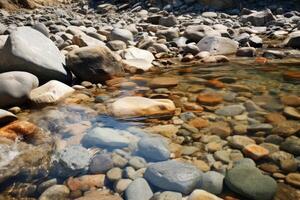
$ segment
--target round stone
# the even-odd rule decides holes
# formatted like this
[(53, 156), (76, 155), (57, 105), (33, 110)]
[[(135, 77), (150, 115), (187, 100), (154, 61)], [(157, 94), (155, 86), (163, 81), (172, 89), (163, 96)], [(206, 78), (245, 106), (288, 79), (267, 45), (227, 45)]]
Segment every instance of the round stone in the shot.
[(215, 105), (220, 104), (223, 100), (222, 96), (217, 94), (209, 93), (205, 94), (202, 94), (198, 95), (197, 99), (199, 103), (206, 105)]
[(149, 83), (149, 87), (152, 88), (167, 88), (174, 87), (178, 85), (178, 79), (170, 77), (159, 77), (152, 79)]

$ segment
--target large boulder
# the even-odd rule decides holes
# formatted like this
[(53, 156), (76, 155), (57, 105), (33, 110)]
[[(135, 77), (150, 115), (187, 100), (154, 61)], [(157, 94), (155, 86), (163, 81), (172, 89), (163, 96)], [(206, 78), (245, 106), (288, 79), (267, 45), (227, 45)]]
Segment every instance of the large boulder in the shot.
[(139, 117), (143, 116), (160, 115), (169, 115), (174, 113), (175, 111), (175, 106), (173, 102), (171, 100), (167, 99), (149, 99), (149, 98), (133, 96), (134, 97), (124, 97), (117, 100), (113, 103), (112, 102), (111, 107), (110, 109), (113, 115), (117, 117)]
[(196, 167), (190, 164), (184, 163), (177, 161), (172, 160), (170, 161), (166, 161), (155, 163), (149, 166), (146, 171), (144, 175), (145, 179), (152, 184), (157, 187), (164, 190), (171, 191), (180, 192), (186, 194), (188, 194), (193, 191), (196, 187), (201, 181), (202, 177), (202, 172)]
[(54, 79), (59, 80), (65, 82), (67, 81), (67, 73), (64, 67), (65, 59), (58, 49), (51, 40), (37, 30), (27, 27), (20, 27), (12, 31), (6, 41), (4, 46), (0, 51), (0, 57), (6, 59), (0, 59), (0, 72), (15, 71), (25, 71), (31, 73), (35, 75), (42, 81), (46, 81)]
[(118, 76), (123, 74), (123, 66), (120, 60), (108, 47), (102, 46), (92, 46), (90, 47), (84, 47), (75, 49), (68, 53), (67, 58), (67, 66), (75, 75), (78, 79), (85, 81), (90, 81), (96, 83), (100, 82), (104, 82), (109, 79), (113, 76)]
[(247, 22), (251, 22), (252, 25), (257, 26), (265, 26), (267, 23), (276, 19), (274, 15), (272, 13), (270, 9), (265, 9), (267, 10), (256, 12), (254, 12), (248, 15), (244, 15), (241, 17), (241, 21), (245, 23)]
[(228, 188), (246, 198), (257, 200), (268, 200), (273, 199), (277, 189), (277, 184), (275, 180), (269, 176), (263, 175), (259, 169), (254, 166), (249, 165), (245, 164), (239, 164), (233, 168), (228, 171), (225, 177), (225, 182)]
[(0, 74), (0, 108), (4, 107), (13, 106), (19, 105), (23, 103), (27, 100), (32, 89), (38, 87), (39, 83), (38, 78), (35, 76), (29, 73), (25, 72), (14, 71), (12, 72), (8, 72)]
[(235, 54), (237, 50), (238, 46), (238, 43), (228, 38), (216, 36), (206, 36), (197, 43), (197, 45), (200, 51), (207, 51), (209, 52), (213, 55), (218, 55)]

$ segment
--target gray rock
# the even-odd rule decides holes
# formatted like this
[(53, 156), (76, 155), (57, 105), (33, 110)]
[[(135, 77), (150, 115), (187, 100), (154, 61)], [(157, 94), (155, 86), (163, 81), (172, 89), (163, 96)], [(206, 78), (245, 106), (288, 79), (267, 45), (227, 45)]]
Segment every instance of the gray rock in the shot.
[(107, 44), (107, 45), (111, 50), (115, 51), (122, 50), (126, 49), (126, 43), (120, 40), (112, 40), (114, 41), (109, 41)]
[(159, 161), (163, 161), (168, 160), (170, 156), (170, 152), (167, 145), (161, 138), (147, 137), (146, 138), (142, 138), (138, 143), (138, 153), (146, 159), (150, 161), (155, 161), (155, 162)]
[(228, 171), (225, 177), (225, 182), (228, 187), (233, 191), (237, 193), (246, 198), (249, 198), (255, 200), (268, 200), (273, 199), (277, 189), (277, 184), (275, 180), (269, 176), (262, 174), (258, 168), (252, 166), (242, 165), (238, 165)]
[(215, 194), (221, 194), (223, 190), (223, 183), (224, 175), (221, 174), (217, 172), (213, 171), (210, 171), (205, 173), (204, 172), (201, 186), (201, 190), (202, 189), (208, 192)]
[(54, 185), (52, 186), (43, 192), (39, 198), (39, 200), (64, 200), (68, 198), (70, 191), (67, 186), (63, 185)]
[(155, 186), (161, 189), (166, 190), (172, 191), (179, 192), (186, 194), (190, 193), (197, 185), (201, 180), (202, 176), (202, 172), (198, 168), (192, 165), (172, 160), (170, 161), (166, 161), (155, 163), (149, 166), (146, 171), (144, 177), (148, 181)]
[(128, 41), (133, 41), (133, 35), (129, 30), (125, 29), (116, 28), (112, 30), (109, 37), (111, 41), (112, 40), (120, 40), (126, 43), (130, 42)]
[(0, 108), (11, 106), (15, 106), (24, 103), (29, 98), (29, 94), (34, 88), (38, 87), (39, 83), (38, 78), (30, 73), (17, 71), (13, 71), (11, 72), (1, 73), (0, 76)]
[(51, 40), (38, 31), (34, 29), (27, 27), (19, 27), (11, 33), (6, 42), (4, 47), (0, 53), (0, 57), (7, 59), (0, 59), (0, 72), (11, 71), (23, 71), (31, 73), (37, 76), (40, 80), (44, 81), (53, 80), (53, 79), (58, 80), (65, 82), (67, 81), (67, 73), (64, 67), (65, 59), (58, 49)]
[(88, 131), (84, 136), (81, 141), (82, 144), (86, 147), (90, 147), (94, 146), (102, 148), (106, 148), (115, 149), (121, 148), (128, 147), (130, 140), (123, 134), (127, 135), (130, 134), (129, 132), (117, 130), (109, 128), (105, 128), (97, 127)]
[(177, 18), (173, 15), (170, 15), (166, 17), (161, 17), (159, 20), (159, 24), (167, 27), (171, 27), (176, 25), (177, 24), (178, 24)]
[(40, 183), (37, 189), (37, 192), (42, 193), (47, 189), (57, 184), (57, 179), (55, 178), (42, 182), (41, 185)]
[(245, 107), (241, 105), (228, 105), (230, 106), (226, 106), (222, 108), (216, 110), (215, 113), (219, 115), (228, 116), (234, 116), (242, 114), (245, 110)]
[(121, 62), (107, 47), (101, 46), (96, 46), (98, 47), (92, 46), (94, 47), (86, 47), (75, 49), (68, 53), (67, 58), (67, 67), (74, 73), (76, 77), (84, 81), (88, 81), (97, 83), (100, 82), (104, 82), (114, 76), (123, 75), (123, 66)]
[(241, 47), (243, 48), (239, 48), (236, 53), (237, 56), (242, 57), (254, 57), (256, 54), (256, 49), (253, 47)]
[(9, 123), (17, 119), (17, 116), (10, 112), (2, 109), (0, 109), (0, 125), (8, 124)]
[(56, 176), (65, 178), (71, 176), (75, 176), (79, 174), (87, 171), (91, 156), (88, 150), (79, 145), (72, 145), (74, 146), (69, 146), (62, 150), (58, 152), (54, 159), (52, 163), (51, 169), (51, 173), (55, 175)]
[(207, 51), (211, 53), (213, 55), (218, 55), (223, 54), (221, 55), (230, 54), (235, 54), (237, 50), (238, 46), (238, 43), (228, 38), (216, 36), (206, 36), (197, 43), (197, 45), (200, 51)]
[(182, 194), (177, 192), (167, 191), (157, 194), (156, 194), (150, 199), (153, 200), (182, 200)]
[(109, 154), (101, 153), (103, 154), (98, 154), (92, 158), (91, 162), (89, 166), (89, 171), (94, 174), (100, 174), (105, 173), (109, 170), (114, 167), (114, 164), (110, 154)]
[(285, 141), (280, 144), (280, 149), (290, 153), (296, 156), (300, 156), (300, 140), (299, 138), (295, 136), (290, 136), (292, 137), (287, 138)]
[(263, 26), (267, 24), (269, 22), (276, 19), (274, 15), (272, 13), (270, 9), (265, 9), (267, 10), (256, 12), (254, 12), (248, 15), (243, 15), (241, 18), (242, 23), (251, 22), (252, 25), (257, 26)]
[(137, 170), (143, 168), (145, 168), (147, 165), (147, 163), (144, 159), (144, 158), (136, 156), (135, 156), (131, 158), (130, 157), (128, 164), (133, 167), (133, 168)]
[(146, 180), (142, 178), (137, 178), (139, 179), (134, 180), (128, 187), (125, 192), (125, 196), (126, 200), (149, 200), (153, 195), (153, 193), (149, 185)]
[(45, 35), (45, 36), (49, 38), (50, 34), (49, 30), (45, 24), (41, 23), (39, 23), (39, 22), (35, 24), (31, 27), (38, 31)]

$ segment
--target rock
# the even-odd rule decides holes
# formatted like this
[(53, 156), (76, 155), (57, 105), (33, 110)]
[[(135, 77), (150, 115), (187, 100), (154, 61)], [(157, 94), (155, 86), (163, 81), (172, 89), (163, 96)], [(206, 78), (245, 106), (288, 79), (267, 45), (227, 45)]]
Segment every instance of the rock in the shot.
[(39, 86), (39, 82), (37, 78), (37, 77), (31, 74), (26, 72), (13, 71), (11, 72), (1, 73), (0, 76), (0, 108), (5, 107), (11, 106), (15, 106), (24, 103), (28, 98), (29, 94), (31, 90)]
[(129, 41), (133, 41), (133, 35), (130, 31), (126, 29), (114, 28), (111, 32), (109, 37), (111, 41), (112, 40), (120, 40), (126, 43), (129, 43)]
[(241, 105), (228, 105), (230, 106), (226, 106), (215, 111), (216, 114), (224, 116), (234, 116), (242, 114), (245, 110), (245, 107)]
[(196, 128), (201, 129), (209, 126), (209, 121), (205, 119), (200, 118), (196, 118), (191, 120), (190, 120), (188, 124), (191, 126), (195, 127)]
[(284, 46), (286, 46), (294, 48), (300, 48), (300, 31), (296, 31), (289, 34), (289, 35), (283, 43), (286, 45)]
[(163, 192), (159, 194), (156, 195), (156, 194), (150, 199), (152, 200), (182, 200), (182, 194), (180, 193), (168, 191), (164, 191), (166, 192)]
[(245, 147), (243, 150), (244, 153), (250, 157), (255, 160), (257, 160), (261, 158), (266, 157), (269, 153), (269, 151), (261, 146), (254, 144), (250, 144), (246, 146)]
[(90, 190), (92, 191), (88, 191), (83, 194), (85, 195), (79, 198), (76, 198), (76, 200), (101, 200), (99, 199), (104, 200), (122, 200), (124, 199), (119, 196), (120, 195), (115, 195), (111, 194), (111, 192), (107, 190)]
[(173, 15), (170, 15), (166, 17), (160, 17), (159, 22), (160, 25), (168, 27), (172, 27), (176, 25), (177, 24), (178, 24), (177, 18)]
[(296, 108), (292, 107), (285, 107), (283, 113), (284, 111), (284, 114), (288, 117), (296, 119), (300, 119), (300, 113)]
[(74, 92), (75, 90), (67, 85), (58, 81), (54, 80), (52, 80), (41, 86), (31, 91), (29, 96), (30, 100), (38, 104), (56, 103), (62, 99), (62, 98), (66, 97)]
[(277, 151), (269, 155), (269, 158), (275, 163), (283, 170), (287, 172), (295, 172), (297, 170), (297, 166), (296, 161), (293, 155), (284, 151)]
[(39, 22), (35, 24), (31, 27), (34, 29), (40, 32), (45, 35), (45, 36), (49, 38), (50, 34), (49, 30), (45, 24), (41, 23), (39, 23)]
[(228, 38), (216, 36), (206, 36), (197, 43), (197, 45), (200, 51), (207, 51), (211, 54), (214, 55), (218, 55), (235, 54), (237, 50), (238, 46), (238, 43)]
[(136, 170), (140, 170), (139, 169), (147, 167), (147, 163), (144, 158), (136, 156), (134, 156), (130, 158), (128, 164)]
[(112, 168), (113, 168), (114, 164), (110, 154), (101, 153), (94, 156), (91, 160), (89, 167), (89, 171), (93, 174), (100, 174), (105, 173)]
[(289, 184), (294, 186), (298, 188), (300, 188), (300, 174), (298, 173), (289, 173), (286, 177), (286, 179), (285, 179), (288, 184), (289, 182)]
[(17, 120), (1, 128), (0, 129), (0, 136), (3, 137), (13, 140), (15, 140), (18, 138), (28, 139), (28, 138), (32, 137), (37, 133), (38, 127), (30, 122)]
[(223, 101), (223, 99), (221, 95), (213, 93), (204, 93), (206, 94), (201, 94), (197, 96), (197, 98), (198, 102), (205, 105), (209, 105), (211, 106), (219, 104)]
[(86, 147), (94, 147), (92, 146), (103, 148), (115, 149), (127, 147), (130, 143), (130, 136), (132, 139), (133, 135), (126, 131), (124, 131), (108, 128), (97, 127), (90, 130), (86, 133), (82, 139), (81, 143)]
[(122, 177), (122, 169), (121, 169), (117, 167), (110, 169), (106, 174), (108, 180), (109, 180), (113, 182), (120, 180)]
[(111, 50), (115, 51), (122, 50), (126, 49), (126, 43), (120, 40), (112, 40), (114, 41), (109, 41), (107, 44), (107, 45)]
[(241, 20), (243, 23), (250, 22), (254, 26), (264, 26), (269, 22), (270, 22), (277, 19), (275, 17), (272, 13), (270, 9), (265, 9), (267, 10), (256, 12), (254, 12), (248, 15), (245, 15), (241, 16)]
[(237, 56), (244, 57), (254, 57), (256, 54), (256, 49), (253, 47), (242, 47), (238, 49), (236, 53)]
[(68, 198), (70, 192), (68, 188), (64, 185), (54, 185), (44, 191), (39, 198), (39, 200), (64, 200)]
[(113, 103), (111, 105), (111, 111), (114, 116), (119, 117), (136, 117), (143, 116), (160, 115), (164, 115), (173, 114), (175, 110), (175, 106), (173, 102), (171, 100), (165, 99), (151, 99), (143, 97), (131, 96), (133, 97), (124, 97), (117, 100)]
[(203, 174), (203, 177), (201, 185), (201, 189), (202, 189), (213, 194), (215, 194), (217, 195), (222, 193), (223, 189), (223, 183), (224, 175), (221, 174), (217, 172), (211, 171), (210, 171)]
[(121, 179), (117, 181), (114, 186), (115, 191), (120, 194), (124, 192), (132, 182), (132, 180), (130, 179)]
[(42, 82), (55, 79), (63, 82), (67, 82), (67, 73), (64, 67), (65, 63), (65, 59), (58, 49), (51, 40), (38, 31), (34, 29), (27, 27), (18, 27), (10, 34), (3, 48), (0, 52), (0, 57), (5, 58), (0, 60), (0, 72), (13, 71), (24, 71), (33, 74), (39, 78)]
[(195, 190), (191, 193), (187, 199), (188, 200), (222, 200), (222, 199), (204, 190), (200, 190), (198, 189), (196, 190)]
[(283, 104), (287, 106), (297, 107), (300, 106), (300, 97), (295, 95), (285, 95), (280, 98), (282, 99), (280, 99)]
[(292, 136), (288, 138), (285, 141), (280, 144), (280, 149), (290, 153), (296, 156), (300, 156), (300, 139), (298, 137)]
[(146, 159), (150, 161), (155, 161), (155, 162), (168, 160), (170, 156), (170, 152), (167, 145), (162, 139), (158, 138), (150, 137), (145, 137), (147, 138), (142, 138), (138, 143), (138, 153)]
[(152, 67), (152, 61), (155, 59), (152, 53), (146, 50), (140, 49), (135, 47), (131, 47), (127, 49), (126, 49), (122, 52), (123, 58), (126, 60), (123, 60), (124, 63), (132, 67), (146, 71), (150, 68)]
[(156, 77), (158, 78), (154, 78), (148, 83), (149, 87), (154, 89), (157, 88), (167, 88), (174, 87), (178, 85), (178, 79), (170, 77)]
[(94, 46), (92, 47), (86, 47), (75, 49), (67, 54), (67, 67), (81, 80), (93, 82), (93, 83), (104, 82), (114, 76), (123, 75), (123, 66), (121, 62), (107, 47), (101, 46)]
[(138, 178), (131, 183), (130, 184), (127, 188), (125, 192), (125, 194), (126, 200), (150, 200), (150, 199), (153, 195), (153, 193), (149, 185), (146, 180), (142, 178)]
[(17, 118), (17, 116), (10, 112), (2, 109), (0, 109), (0, 125), (4, 125), (16, 120)]
[(59, 151), (54, 158), (52, 162), (51, 173), (56, 175), (55, 176), (66, 178), (66, 177), (75, 176), (79, 174), (87, 171), (91, 156), (87, 149), (86, 149), (79, 145), (73, 145), (66, 147), (66, 148)]
[(161, 189), (179, 192), (186, 194), (190, 193), (197, 185), (201, 180), (202, 176), (202, 172), (194, 166), (190, 164), (183, 163), (176, 161), (172, 160), (170, 161), (166, 161), (155, 163), (149, 166), (146, 171), (144, 177), (148, 181), (155, 186)]
[(147, 131), (151, 133), (158, 134), (164, 136), (168, 138), (173, 138), (171, 137), (175, 136), (179, 129), (178, 127), (171, 124), (167, 124), (169, 125), (160, 125), (146, 128)]
[(93, 188), (102, 188), (104, 185), (105, 179), (105, 175), (103, 174), (99, 174), (95, 175), (85, 175), (78, 177), (75, 178), (71, 177), (70, 176), (66, 182), (66, 184), (71, 191), (75, 191), (79, 190), (84, 191), (89, 190)]
[(84, 33), (82, 33), (74, 35), (72, 39), (73, 45), (76, 45), (80, 47), (93, 47), (93, 46), (95, 47), (100, 46), (104, 47), (105, 45), (105, 43), (100, 40), (93, 37), (89, 36)]
[(262, 174), (258, 168), (252, 166), (244, 165), (238, 165), (228, 171), (225, 177), (225, 182), (228, 187), (233, 191), (237, 193), (246, 198), (258, 200), (262, 200), (273, 199), (277, 189), (277, 184), (275, 180), (269, 176)]
[(253, 144), (255, 144), (255, 141), (252, 139), (246, 136), (235, 135), (228, 138), (228, 140), (230, 145), (234, 148), (240, 149), (241, 150), (248, 145)]

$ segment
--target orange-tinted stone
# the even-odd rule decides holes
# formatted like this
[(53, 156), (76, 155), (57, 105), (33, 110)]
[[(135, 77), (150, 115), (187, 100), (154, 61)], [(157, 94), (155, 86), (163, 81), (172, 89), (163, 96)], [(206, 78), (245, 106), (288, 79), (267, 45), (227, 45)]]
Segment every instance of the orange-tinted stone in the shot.
[(209, 121), (205, 119), (200, 118), (196, 118), (191, 120), (188, 122), (189, 125), (199, 129), (207, 127), (209, 125)]
[(300, 72), (298, 71), (288, 71), (283, 73), (283, 78), (288, 81), (300, 81)]
[(300, 106), (300, 97), (295, 95), (286, 95), (288, 96), (283, 96), (281, 97), (281, 101), (284, 105), (291, 106), (295, 107)]
[(118, 78), (114, 78), (106, 81), (106, 85), (111, 86), (112, 86), (123, 83), (123, 82), (127, 82), (127, 79), (122, 77), (116, 77)]
[(215, 105), (219, 104), (223, 101), (223, 97), (217, 94), (208, 93), (206, 94), (202, 94), (198, 95), (197, 99), (199, 103), (206, 105)]
[(209, 79), (206, 83), (207, 86), (215, 88), (224, 88), (225, 86), (226, 85), (222, 82), (218, 80), (214, 79), (210, 80)]
[(203, 110), (203, 107), (195, 103), (194, 103), (186, 102), (188, 103), (184, 103), (184, 108), (188, 111), (203, 112), (204, 108)]
[(268, 155), (269, 153), (269, 151), (263, 147), (255, 144), (250, 144), (246, 146), (243, 150), (244, 154), (250, 157), (255, 160), (257, 160)]
[(177, 86), (178, 83), (178, 79), (177, 78), (169, 77), (160, 77), (152, 79), (149, 83), (149, 87), (152, 88), (166, 88), (173, 87)]
[(83, 191), (88, 190), (92, 188), (99, 188), (104, 186), (105, 176), (104, 174), (98, 174), (96, 175), (86, 175), (79, 177), (75, 178), (71, 177), (66, 182), (71, 191), (81, 190)]
[(255, 60), (256, 63), (261, 64), (266, 64), (268, 61), (268, 59), (263, 57), (257, 57)]
[(282, 115), (279, 113), (268, 113), (266, 116), (266, 121), (271, 123), (276, 124), (280, 123), (287, 120), (286, 119), (283, 115)]
[(0, 129), (0, 136), (8, 138), (14, 140), (18, 137), (21, 136), (30, 136), (34, 134), (37, 130), (39, 128), (35, 125), (29, 122), (25, 121), (21, 121), (17, 120), (19, 121), (15, 121), (5, 126)]

